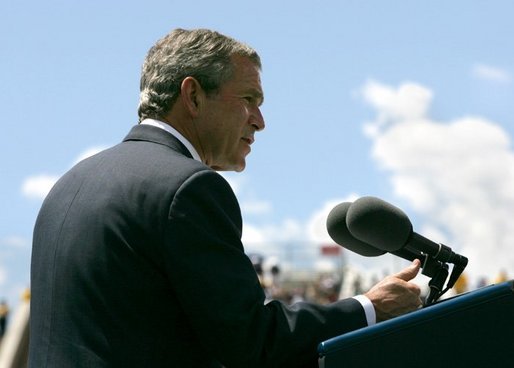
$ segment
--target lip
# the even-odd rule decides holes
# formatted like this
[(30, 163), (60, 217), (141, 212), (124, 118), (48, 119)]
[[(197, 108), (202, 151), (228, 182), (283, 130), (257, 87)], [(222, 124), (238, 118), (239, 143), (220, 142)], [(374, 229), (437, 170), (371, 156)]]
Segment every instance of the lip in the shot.
[(255, 141), (253, 137), (243, 137), (242, 140), (244, 140), (248, 145), (252, 145), (254, 141)]

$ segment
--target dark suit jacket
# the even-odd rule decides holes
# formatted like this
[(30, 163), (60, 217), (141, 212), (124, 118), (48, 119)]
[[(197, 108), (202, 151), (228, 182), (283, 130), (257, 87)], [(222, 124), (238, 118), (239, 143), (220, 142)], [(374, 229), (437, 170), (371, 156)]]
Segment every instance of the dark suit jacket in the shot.
[(220, 367), (286, 367), (317, 366), (316, 346), (323, 340), (366, 325), (365, 316), (359, 303), (351, 298), (326, 306), (303, 303), (288, 307), (276, 300), (264, 306), (264, 295), (251, 262), (245, 254), (241, 241), (242, 220), (239, 205), (229, 185), (219, 174), (192, 158), (182, 144), (168, 133), (156, 127), (142, 125), (134, 127), (122, 143), (79, 163), (58, 181), (43, 203), (34, 230), (31, 276), (30, 368), (59, 367), (146, 367)]

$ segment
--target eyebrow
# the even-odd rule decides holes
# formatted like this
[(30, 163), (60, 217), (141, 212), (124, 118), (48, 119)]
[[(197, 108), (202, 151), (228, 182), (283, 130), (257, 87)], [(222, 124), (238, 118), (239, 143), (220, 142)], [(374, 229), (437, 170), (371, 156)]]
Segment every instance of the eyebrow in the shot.
[(253, 88), (251, 89), (250, 89), (249, 93), (252, 94), (253, 97), (259, 100), (259, 101), (258, 105), (261, 106), (264, 102), (264, 96), (262, 92), (254, 88)]

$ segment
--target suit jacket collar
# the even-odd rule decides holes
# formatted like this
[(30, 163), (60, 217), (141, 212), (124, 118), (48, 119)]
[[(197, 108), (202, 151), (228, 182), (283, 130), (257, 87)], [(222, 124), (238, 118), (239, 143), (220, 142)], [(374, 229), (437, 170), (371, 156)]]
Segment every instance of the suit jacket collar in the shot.
[(169, 147), (174, 150), (177, 151), (190, 158), (193, 159), (192, 155), (186, 147), (175, 137), (171, 134), (164, 130), (157, 127), (152, 126), (148, 125), (135, 125), (130, 131), (123, 141), (146, 141), (164, 145)]

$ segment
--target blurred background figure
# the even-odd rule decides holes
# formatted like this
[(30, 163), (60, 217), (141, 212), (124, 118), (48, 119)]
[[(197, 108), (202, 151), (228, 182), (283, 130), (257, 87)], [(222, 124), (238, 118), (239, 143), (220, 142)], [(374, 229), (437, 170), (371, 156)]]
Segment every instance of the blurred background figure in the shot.
[(467, 275), (464, 273), (462, 274), (461, 274), (454, 286), (453, 288), (455, 292), (455, 294), (460, 294), (468, 291), (469, 288), (468, 279)]
[(494, 281), (495, 284), (501, 283), (507, 281), (508, 281), (508, 276), (506, 270), (502, 269), (497, 276)]
[(0, 302), (0, 314), (2, 323), (2, 327), (1, 331), (3, 335), (1, 339), (0, 350), (0, 368), (27, 368), (28, 364), (29, 325), (30, 307), (30, 291), (28, 287), (21, 294), (20, 302), (12, 310), (5, 300)]
[(6, 329), (8, 316), (9, 314), (9, 308), (7, 302), (3, 299), (0, 303), (0, 341), (3, 336), (4, 336)]

